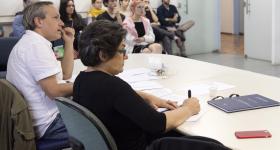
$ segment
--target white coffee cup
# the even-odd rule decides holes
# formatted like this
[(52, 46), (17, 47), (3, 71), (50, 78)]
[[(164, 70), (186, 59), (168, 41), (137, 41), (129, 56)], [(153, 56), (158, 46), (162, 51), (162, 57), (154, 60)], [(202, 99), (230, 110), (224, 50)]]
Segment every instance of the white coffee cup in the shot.
[(217, 96), (218, 87), (215, 85), (211, 85), (209, 88), (209, 96), (212, 97), (212, 98)]

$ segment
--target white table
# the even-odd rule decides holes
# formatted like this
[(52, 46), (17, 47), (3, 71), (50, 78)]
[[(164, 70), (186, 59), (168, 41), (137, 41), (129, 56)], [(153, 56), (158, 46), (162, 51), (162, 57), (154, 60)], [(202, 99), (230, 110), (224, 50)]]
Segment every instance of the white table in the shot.
[[(208, 111), (196, 122), (186, 122), (177, 128), (181, 132), (194, 135), (207, 136), (218, 140), (227, 146), (235, 149), (246, 150), (280, 150), (280, 107), (274, 107), (262, 109), (241, 112), (229, 114), (219, 110), (209, 105), (206, 105)], [(208, 63), (180, 57), (168, 55), (144, 54), (131, 54), (125, 64), (125, 69), (128, 69), (140, 67), (149, 67), (148, 61), (149, 57), (160, 57), (164, 63), (168, 68), (168, 78), (157, 81), (162, 85), (178, 92), (178, 94), (184, 94), (186, 93), (181, 93), (176, 89), (195, 84), (217, 81), (235, 85), (235, 88), (223, 91), (224, 92), (218, 92), (218, 95), (227, 96), (232, 93), (237, 93), (241, 95), (254, 94), (260, 94), (275, 100), (280, 100), (280, 79), (278, 78), (251, 72), (232, 68)], [(272, 138), (250, 139), (237, 139), (234, 135), (234, 131), (249, 130), (261, 130), (263, 129), (269, 130), (272, 134)], [(75, 61), (74, 73), (77, 73), (84, 68), (80, 61)], [(203, 96), (203, 103), (210, 99), (208, 94)]]

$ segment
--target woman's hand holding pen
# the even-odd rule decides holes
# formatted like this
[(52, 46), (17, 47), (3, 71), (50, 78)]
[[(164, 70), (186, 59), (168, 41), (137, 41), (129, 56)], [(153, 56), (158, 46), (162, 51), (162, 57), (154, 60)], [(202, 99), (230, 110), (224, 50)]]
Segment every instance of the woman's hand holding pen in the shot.
[(184, 107), (190, 111), (192, 115), (198, 114), (200, 110), (200, 106), (199, 101), (197, 98), (193, 97), (187, 99), (183, 102), (182, 107)]

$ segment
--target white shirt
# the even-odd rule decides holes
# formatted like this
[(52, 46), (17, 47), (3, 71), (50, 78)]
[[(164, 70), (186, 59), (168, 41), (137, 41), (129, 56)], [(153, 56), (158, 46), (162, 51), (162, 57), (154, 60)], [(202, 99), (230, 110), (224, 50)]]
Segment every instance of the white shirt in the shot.
[(58, 61), (57, 61), (52, 49), (52, 44), (46, 39), (44, 37), (33, 31), (27, 30), (26, 32), (15, 46), (11, 52), (8, 62), (7, 69), (7, 74), (6, 79), (12, 83), (23, 95), (27, 102), (29, 111), (33, 120), (33, 124), (37, 138), (42, 137), (49, 126), (55, 118), (59, 112), (54, 100), (50, 99), (42, 89), (38, 82), (43, 79), (53, 75), (57, 75), (61, 72), (61, 68)]

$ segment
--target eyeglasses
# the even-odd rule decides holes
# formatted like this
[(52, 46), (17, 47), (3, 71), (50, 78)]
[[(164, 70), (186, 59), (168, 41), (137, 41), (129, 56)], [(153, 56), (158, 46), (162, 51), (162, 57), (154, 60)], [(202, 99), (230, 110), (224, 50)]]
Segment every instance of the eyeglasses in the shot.
[(118, 53), (123, 54), (124, 57), (126, 54), (126, 49), (121, 49), (123, 50), (117, 50)]
[[(211, 99), (212, 100), (224, 99), (226, 97), (221, 96), (217, 96)], [(239, 97), (241, 95), (237, 94), (231, 94), (230, 93), (229, 98), (235, 97)]]

